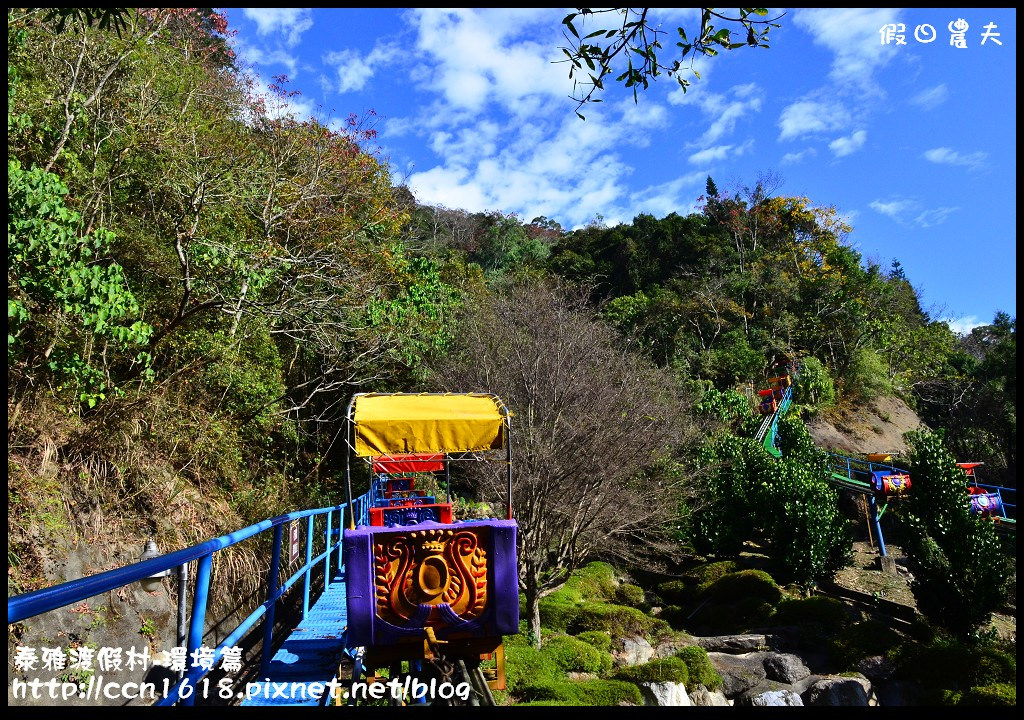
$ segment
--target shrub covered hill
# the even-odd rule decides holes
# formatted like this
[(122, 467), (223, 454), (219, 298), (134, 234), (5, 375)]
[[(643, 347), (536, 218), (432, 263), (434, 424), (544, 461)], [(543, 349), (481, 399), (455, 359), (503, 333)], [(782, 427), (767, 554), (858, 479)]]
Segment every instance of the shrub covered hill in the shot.
[[(823, 198), (788, 197), (771, 181), (721, 192), (709, 177), (700, 212), (564, 231), (554, 220), (422, 205), (405, 187), (397, 187), (376, 143), (372, 116), (354, 116), (337, 129), (285, 113), (292, 91), (280, 77), (267, 96), (257, 91), (229, 48), (225, 16), (206, 9), (125, 10), (115, 26), (100, 26), (87, 11), (8, 10), (8, 428), (9, 594), (63, 581), (60, 560), (77, 547), (122, 547), (107, 562), (133, 561), (148, 534), (163, 548), (185, 547), (283, 511), (338, 501), (345, 448), (338, 435), (347, 401), (355, 391), (478, 390), (498, 393), (517, 415), (523, 614), (539, 638), (542, 598), (595, 556), (653, 569), (694, 552), (729, 555), (753, 533), (796, 537), (799, 552), (769, 546), (782, 581), (812, 582), (843, 564), (846, 528), (800, 418), (833, 420), (846, 412), (897, 397), (941, 435), (948, 457), (985, 462), (987, 481), (1015, 486), (1015, 319), (999, 312), (990, 324), (960, 337), (925, 308), (897, 260), (888, 269), (860, 256), (845, 239), (850, 229)], [(749, 446), (754, 393), (783, 356), (804, 363), (784, 460), (776, 462)], [(461, 509), (498, 500), (468, 471), (453, 478)], [(221, 568), (224, 589), (252, 577), (255, 558), (240, 553)], [(746, 504), (757, 527), (723, 523), (727, 502)], [(943, 530), (928, 531), (942, 549)]]

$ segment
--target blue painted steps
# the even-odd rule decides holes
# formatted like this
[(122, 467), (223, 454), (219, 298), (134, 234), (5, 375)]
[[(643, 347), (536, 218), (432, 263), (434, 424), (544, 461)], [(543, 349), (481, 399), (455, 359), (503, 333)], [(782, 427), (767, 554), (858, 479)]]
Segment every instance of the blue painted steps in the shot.
[[(249, 695), (239, 703), (244, 706), (315, 706), (327, 703), (311, 696), (310, 687), (313, 683), (327, 684), (335, 676), (343, 654), (343, 633), (347, 625), (347, 598), (345, 578), (341, 575), (334, 577), (325, 591), (280, 647), (271, 660), (268, 674), (260, 676), (259, 681), (244, 689)], [(274, 697), (276, 689), (279, 696), (283, 686), (279, 683), (286, 683), (288, 688), (283, 691), (284, 697)]]

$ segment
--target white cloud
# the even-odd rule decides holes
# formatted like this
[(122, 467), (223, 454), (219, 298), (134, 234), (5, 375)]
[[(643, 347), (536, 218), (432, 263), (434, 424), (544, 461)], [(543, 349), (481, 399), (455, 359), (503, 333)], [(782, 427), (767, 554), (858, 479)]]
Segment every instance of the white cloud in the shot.
[[(692, 70), (690, 60), (686, 64), (685, 69), (681, 69), (682, 77), (690, 82), (686, 90), (676, 82), (675, 87), (669, 94), (667, 100), (671, 105), (682, 106), (698, 104), (704, 101), (706, 95), (711, 94), (709, 82), (710, 76), (716, 65), (707, 58), (700, 56), (692, 60)], [(699, 74), (699, 79), (694, 73)]]
[[(690, 173), (666, 182), (662, 176), (640, 191), (635, 190), (633, 149), (650, 145), (653, 131), (667, 127), (673, 119), (666, 105), (649, 96), (636, 103), (628, 93), (584, 109), (585, 123), (572, 114), (567, 66), (550, 62), (559, 58), (552, 49), (565, 42), (557, 32), (565, 10), (440, 10), (420, 8), (406, 14), (417, 39), (406, 55), (415, 63), (408, 74), (418, 91), (435, 98), (421, 105), (413, 117), (387, 119), (388, 136), (415, 135), (438, 156), (436, 163), (409, 167), (407, 183), (419, 202), (479, 211), (499, 210), (530, 218), (542, 215), (558, 219), (566, 228), (583, 226), (599, 215), (607, 222), (628, 221), (641, 211), (660, 215), (683, 210), (698, 195), (708, 172)], [(730, 132), (740, 117), (760, 106), (756, 85), (748, 83), (720, 96), (705, 99), (727, 115), (712, 133)], [(726, 144), (729, 156), (747, 151), (753, 146), (751, 142)]]
[(829, 147), (837, 157), (843, 157), (851, 154), (862, 148), (866, 141), (867, 133), (863, 130), (859, 130), (848, 136), (838, 138), (830, 143)]
[(929, 150), (922, 154), (924, 158), (931, 162), (939, 164), (945, 164), (957, 166), (964, 166), (974, 169), (980, 168), (988, 157), (988, 154), (980, 151), (968, 154), (961, 154), (947, 147), (942, 147)]
[(244, 64), (259, 66), (265, 69), (275, 65), (283, 66), (287, 68), (289, 76), (295, 76), (298, 65), (298, 59), (290, 53), (280, 48), (270, 50), (245, 42), (239, 37), (235, 37), (233, 43), (234, 50)]
[(337, 92), (342, 93), (362, 90), (373, 77), (378, 68), (390, 62), (399, 55), (399, 48), (394, 45), (378, 43), (369, 54), (364, 57), (359, 55), (355, 50), (347, 49), (327, 53), (323, 58), (324, 64), (335, 67), (338, 79)]
[(793, 153), (786, 153), (781, 160), (782, 164), (794, 164), (801, 161), (806, 157), (808, 158), (817, 156), (817, 150), (811, 146), (802, 151)]
[(946, 318), (944, 320), (953, 332), (962, 335), (967, 335), (975, 328), (986, 324), (978, 319), (978, 317), (973, 315), (968, 315), (957, 318)]
[[(700, 140), (700, 144), (711, 144), (733, 131), (738, 120), (750, 111), (756, 112), (760, 110), (762, 102), (760, 97), (753, 97), (728, 102), (720, 95), (708, 95), (700, 105), (706, 114), (714, 115), (715, 119)], [(745, 98), (751, 95), (753, 84), (747, 84), (732, 89), (741, 98)]]
[(877, 200), (869, 203), (869, 207), (880, 213), (889, 217), (903, 225), (908, 225), (912, 223), (922, 228), (930, 228), (944, 223), (951, 214), (959, 210), (959, 207), (940, 207), (921, 210), (921, 203), (917, 200), (896, 197), (887, 201)]
[(939, 225), (945, 222), (949, 215), (961, 208), (957, 207), (940, 207), (933, 209), (924, 211), (915, 218), (915, 223), (924, 228), (927, 228)]
[(947, 86), (943, 83), (935, 87), (924, 90), (911, 98), (910, 102), (927, 110), (932, 109), (945, 101), (948, 96)]
[(825, 46), (835, 54), (830, 74), (833, 80), (842, 85), (854, 85), (865, 91), (879, 92), (873, 82), (872, 75), (875, 70), (885, 66), (897, 54), (897, 45), (882, 45), (879, 31), (884, 25), (898, 22), (900, 11), (896, 9), (817, 8), (813, 9), (802, 9), (795, 14), (794, 23), (808, 31), (816, 44)]
[(916, 203), (909, 200), (894, 199), (886, 202), (880, 200), (876, 200), (869, 203), (869, 207), (882, 214), (897, 220), (901, 220), (902, 215), (906, 212), (911, 210), (915, 207)]
[(782, 111), (778, 123), (781, 130), (779, 140), (797, 139), (806, 135), (841, 130), (846, 126), (849, 116), (844, 107), (838, 103), (830, 104), (812, 100), (802, 100), (791, 104)]
[(707, 169), (687, 174), (666, 183), (648, 187), (632, 194), (629, 205), (634, 210), (634, 214), (644, 212), (660, 218), (674, 212), (685, 214), (697, 211), (696, 192), (706, 181), (708, 174)]
[[(652, 122), (657, 122), (664, 109), (636, 108), (631, 99), (608, 105), (582, 122), (570, 113), (543, 112), (526, 124), (513, 117), (506, 122), (479, 123), (479, 115), (467, 112), (458, 123), (432, 124), (428, 140), (443, 159), (443, 165), (410, 175), (408, 185), (420, 202), (480, 211), (498, 209), (517, 212), (521, 217), (557, 217), (566, 227), (581, 226), (599, 214), (610, 219), (630, 218), (641, 210), (661, 211), (668, 207), (668, 198), (678, 202), (680, 185), (665, 184), (631, 195), (625, 181), (633, 169), (622, 160), (630, 145), (643, 145)], [(424, 116), (433, 118), (440, 114), (432, 108)]]
[(693, 164), (706, 164), (725, 159), (730, 156), (737, 157), (741, 156), (751, 149), (753, 145), (753, 139), (750, 139), (741, 145), (724, 145), (716, 146), (702, 150), (690, 156), (688, 161)]
[(284, 41), (289, 48), (297, 45), (301, 38), (301, 34), (313, 26), (310, 8), (243, 8), (244, 15), (257, 24), (257, 33), (262, 36), (277, 33), (285, 35)]
[(689, 162), (695, 164), (704, 164), (725, 159), (728, 155), (732, 145), (721, 145), (712, 147), (695, 153), (689, 157)]
[(535, 109), (536, 105), (527, 101), (533, 96), (564, 97), (573, 91), (565, 65), (553, 63), (553, 49), (558, 43), (558, 35), (545, 36), (547, 28), (560, 27), (561, 11), (546, 9), (451, 9), (418, 8), (408, 14), (417, 32), (416, 49), (426, 55), (422, 81), (430, 88), (441, 93), (451, 106), (476, 111), (482, 110), (486, 103), (500, 103), (519, 115)]

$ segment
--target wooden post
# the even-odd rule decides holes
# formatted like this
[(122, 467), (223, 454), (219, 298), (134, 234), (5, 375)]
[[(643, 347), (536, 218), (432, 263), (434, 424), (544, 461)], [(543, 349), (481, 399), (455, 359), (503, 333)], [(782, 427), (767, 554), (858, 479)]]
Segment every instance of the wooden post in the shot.
[(872, 549), (873, 550), (875, 546), (873, 536), (872, 524), (868, 504), (867, 496), (861, 494), (862, 502), (862, 506), (864, 511), (865, 517), (869, 538), (869, 542)]

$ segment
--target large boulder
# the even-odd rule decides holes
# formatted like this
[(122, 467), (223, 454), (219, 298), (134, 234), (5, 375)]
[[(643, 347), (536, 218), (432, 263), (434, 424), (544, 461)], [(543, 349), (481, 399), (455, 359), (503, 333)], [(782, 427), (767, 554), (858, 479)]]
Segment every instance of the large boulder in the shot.
[(789, 684), (795, 683), (809, 676), (811, 672), (799, 656), (791, 654), (772, 654), (764, 659), (764, 666), (769, 679)]
[(865, 657), (856, 664), (856, 670), (873, 682), (889, 679), (893, 674), (895, 669), (892, 663), (882, 655)]
[(769, 691), (749, 693), (736, 700), (736, 706), (804, 706), (800, 695), (792, 690), (769, 690)]
[(628, 636), (622, 639), (622, 649), (613, 653), (613, 658), (615, 662), (616, 666), (630, 666), (644, 664), (653, 658), (655, 654), (655, 650), (646, 639), (640, 636)]
[(720, 636), (700, 637), (695, 638), (697, 644), (708, 652), (731, 653), (746, 653), (758, 651), (765, 651), (771, 647), (772, 637), (762, 634), (740, 634)]
[(660, 659), (674, 656), (686, 647), (692, 646), (697, 644), (695, 637), (675, 635), (662, 640), (654, 646), (655, 656)]
[(766, 678), (766, 672), (764, 668), (764, 653), (749, 653), (736, 655), (727, 653), (709, 652), (708, 657), (712, 664), (721, 676), (723, 680), (723, 691), (726, 696), (732, 698), (762, 683)]
[(685, 683), (667, 682), (645, 682), (640, 684), (640, 689), (645, 705), (654, 706), (690, 706), (691, 702), (686, 690)]
[(802, 693), (802, 699), (805, 705), (814, 706), (860, 706), (877, 705), (870, 682), (867, 678), (858, 675), (850, 677), (830, 677), (819, 680)]
[(703, 685), (697, 685), (693, 692), (688, 695), (693, 706), (729, 706), (731, 703), (721, 691), (710, 691)]

